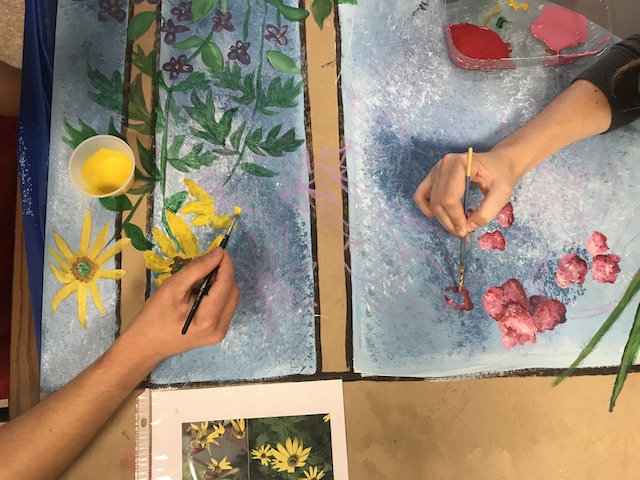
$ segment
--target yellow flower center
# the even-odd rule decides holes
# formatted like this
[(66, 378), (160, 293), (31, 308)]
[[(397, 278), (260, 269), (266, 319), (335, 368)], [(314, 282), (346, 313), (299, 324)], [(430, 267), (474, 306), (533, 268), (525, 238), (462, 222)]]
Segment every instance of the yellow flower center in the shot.
[(91, 282), (95, 274), (98, 269), (98, 267), (92, 260), (87, 257), (78, 257), (71, 267), (71, 271), (74, 277), (78, 280), (87, 283)]

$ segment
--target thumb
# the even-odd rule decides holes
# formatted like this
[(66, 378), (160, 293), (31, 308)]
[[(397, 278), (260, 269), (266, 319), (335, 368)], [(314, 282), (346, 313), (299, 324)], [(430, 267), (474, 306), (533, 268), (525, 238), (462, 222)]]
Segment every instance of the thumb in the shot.
[(172, 277), (190, 286), (200, 281), (217, 267), (223, 260), (226, 251), (219, 247), (204, 255), (195, 258)]
[(509, 202), (512, 192), (505, 189), (493, 189), (488, 191), (482, 202), (474, 212), (467, 218), (467, 231), (472, 232), (492, 221), (504, 206)]

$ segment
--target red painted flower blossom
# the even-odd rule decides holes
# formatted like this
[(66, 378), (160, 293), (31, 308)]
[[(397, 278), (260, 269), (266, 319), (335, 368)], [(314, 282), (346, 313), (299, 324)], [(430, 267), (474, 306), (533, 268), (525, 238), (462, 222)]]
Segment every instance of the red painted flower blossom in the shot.
[(456, 286), (446, 287), (445, 291), (450, 291), (461, 294), (463, 297), (463, 303), (460, 305), (456, 305), (454, 299), (446, 295), (444, 297), (446, 303), (450, 306), (455, 307), (455, 310), (462, 310), (469, 311), (473, 309), (474, 305), (471, 299), (469, 290), (463, 287), (461, 292), (458, 292), (458, 287)]
[(499, 230), (496, 230), (492, 232), (487, 232), (482, 235), (478, 238), (478, 242), (480, 249), (485, 250), (493, 249), (497, 249), (501, 251), (504, 251), (506, 247), (506, 242), (502, 234)]
[(531, 306), (530, 313), (534, 324), (540, 333), (549, 330), (553, 330), (558, 324), (566, 322), (566, 308), (564, 304), (557, 300), (547, 298), (543, 296), (534, 295), (529, 298)]
[(525, 342), (536, 343), (536, 338), (537, 328), (534, 324), (532, 318), (524, 307), (516, 303), (509, 303), (506, 307), (498, 326), (502, 334), (502, 343), (508, 350), (518, 344), (523, 345)]
[(556, 274), (556, 283), (562, 288), (567, 288), (573, 283), (584, 284), (585, 276), (588, 270), (586, 261), (574, 254), (566, 254), (559, 260), (558, 267)]
[(621, 270), (618, 264), (620, 260), (619, 256), (615, 254), (609, 254), (607, 255), (598, 255), (594, 257), (592, 267), (591, 269), (593, 280), (599, 283), (614, 283), (617, 279), (617, 275)]
[(523, 287), (517, 279), (513, 278), (506, 281), (503, 285), (491, 287), (484, 293), (482, 300), (483, 308), (493, 319), (498, 320), (502, 317), (506, 306), (510, 303), (516, 303), (523, 307), (525, 310), (529, 310), (530, 305)]
[(514, 217), (513, 208), (511, 202), (508, 202), (500, 211), (495, 218), (498, 223), (502, 226), (506, 228), (510, 227), (514, 221)]
[(597, 255), (604, 254), (609, 248), (607, 244), (607, 239), (605, 235), (595, 230), (586, 243), (586, 247), (588, 252), (593, 255)]

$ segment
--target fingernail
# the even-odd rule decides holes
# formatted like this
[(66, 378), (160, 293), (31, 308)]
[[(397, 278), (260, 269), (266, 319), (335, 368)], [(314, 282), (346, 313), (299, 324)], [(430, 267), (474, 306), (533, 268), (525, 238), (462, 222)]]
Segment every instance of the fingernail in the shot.
[(475, 230), (479, 228), (479, 226), (474, 222), (472, 221), (468, 223), (468, 227), (470, 232), (474, 232)]
[(458, 227), (456, 231), (457, 231), (458, 236), (460, 237), (464, 236), (466, 232), (465, 232), (464, 228), (460, 227)]

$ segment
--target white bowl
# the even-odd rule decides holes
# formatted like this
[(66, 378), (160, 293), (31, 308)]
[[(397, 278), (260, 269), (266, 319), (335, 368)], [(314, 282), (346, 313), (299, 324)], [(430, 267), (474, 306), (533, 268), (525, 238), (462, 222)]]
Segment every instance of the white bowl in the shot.
[[(132, 186), (134, 182), (135, 164), (135, 157), (131, 148), (126, 142), (116, 136), (108, 135), (96, 135), (84, 141), (75, 148), (69, 160), (68, 168), (70, 177), (74, 185), (79, 191), (88, 196), (96, 198), (100, 198), (121, 195), (127, 192)], [(82, 172), (83, 167), (89, 158), (102, 148), (110, 149), (125, 154), (131, 161), (131, 170), (126, 182), (111, 192), (100, 194), (91, 193), (91, 186), (86, 183), (83, 177)]]

